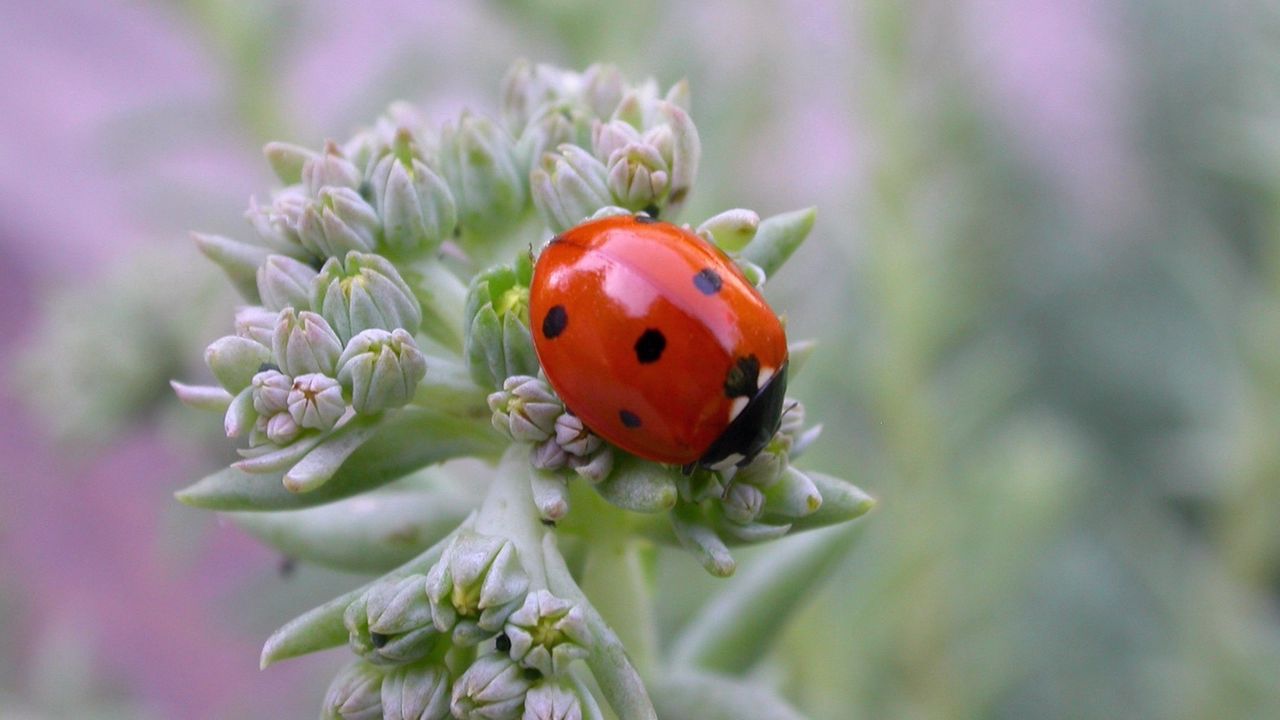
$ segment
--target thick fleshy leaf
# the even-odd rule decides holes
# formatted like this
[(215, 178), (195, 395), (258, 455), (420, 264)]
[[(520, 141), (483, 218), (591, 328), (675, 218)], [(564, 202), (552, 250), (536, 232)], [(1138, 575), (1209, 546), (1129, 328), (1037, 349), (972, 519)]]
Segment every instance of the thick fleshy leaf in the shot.
[(753, 558), (742, 573), (725, 584), (679, 632), (671, 656), (675, 664), (737, 674), (746, 671), (764, 655), (795, 609), (811, 597), (822, 582), (829, 577), (832, 566), (847, 553), (858, 531), (849, 527), (781, 541)]
[(651, 682), (652, 696), (659, 715), (664, 718), (697, 718), (701, 720), (805, 720), (803, 716), (759, 681), (743, 680), (704, 673), (678, 672), (656, 678)]
[(262, 246), (239, 241), (219, 235), (192, 233), (192, 237), (201, 253), (220, 266), (241, 296), (251, 303), (258, 303), (260, 299), (257, 284), (257, 269), (265, 262), (271, 251)]
[(310, 509), (278, 512), (241, 512), (228, 514), (234, 522), (291, 558), (341, 570), (365, 573), (385, 572), (409, 560), (456, 528), (478, 502), (475, 497), (454, 487), (437, 470), (427, 470), (392, 486), (357, 497)]
[(595, 486), (597, 490), (608, 502), (622, 509), (645, 513), (655, 513), (664, 512), (674, 507), (679, 496), (674, 475), (675, 471), (654, 463), (618, 452), (614, 469), (607, 479)]
[(292, 185), (301, 182), (303, 166), (311, 159), (317, 157), (317, 153), (309, 149), (293, 144), (282, 142), (268, 142), (263, 149), (264, 156), (281, 182), (287, 185)]
[(699, 508), (694, 505), (680, 505), (671, 515), (671, 526), (679, 543), (697, 559), (710, 574), (720, 577), (728, 577), (736, 571), (736, 563), (723, 540), (719, 538), (713, 529), (707, 526)]
[(760, 222), (755, 238), (742, 250), (742, 257), (759, 266), (769, 277), (773, 277), (791, 255), (807, 237), (813, 225), (816, 215), (816, 208), (809, 208), (775, 215)]
[(843, 480), (818, 472), (805, 472), (822, 496), (821, 506), (817, 511), (793, 521), (792, 532), (824, 527), (856, 519), (870, 511), (876, 504), (875, 500), (857, 487)]
[(230, 468), (214, 473), (176, 494), (180, 501), (191, 506), (224, 511), (251, 510), (284, 510), (315, 506), (352, 496), (383, 485), (420, 468), (449, 459), (466, 456), (495, 457), (505, 445), (500, 436), (493, 432), (488, 423), (424, 409), (414, 408), (403, 411), (380, 426), (376, 435), (357, 450), (328, 482), (314, 491), (300, 494), (289, 491), (282, 483), (283, 472), (257, 475)]

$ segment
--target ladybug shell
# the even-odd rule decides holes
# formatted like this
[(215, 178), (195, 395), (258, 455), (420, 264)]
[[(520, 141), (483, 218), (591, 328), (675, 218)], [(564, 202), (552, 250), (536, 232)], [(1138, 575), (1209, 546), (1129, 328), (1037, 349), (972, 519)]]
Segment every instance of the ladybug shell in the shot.
[[(732, 455), (753, 456), (776, 430), (785, 386), (786, 340), (781, 323), (760, 294), (721, 250), (685, 229), (645, 217), (618, 216), (582, 223), (550, 241), (538, 258), (531, 282), (530, 313), (535, 349), (548, 380), (569, 409), (593, 432), (634, 455), (669, 464), (712, 463)], [(707, 457), (714, 445), (716, 457)]]

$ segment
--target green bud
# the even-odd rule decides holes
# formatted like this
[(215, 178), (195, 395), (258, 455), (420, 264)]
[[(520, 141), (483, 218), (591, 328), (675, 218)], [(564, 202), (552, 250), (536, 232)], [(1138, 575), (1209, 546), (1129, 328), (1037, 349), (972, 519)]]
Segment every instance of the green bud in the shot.
[(658, 205), (665, 197), (669, 188), (670, 179), (669, 170), (666, 162), (654, 146), (640, 143), (626, 145), (614, 152), (607, 160), (607, 183), (615, 201), (621, 206), (637, 210)]
[(274, 194), (271, 203), (266, 206), (259, 205), (256, 198), (251, 198), (249, 207), (245, 215), (263, 242), (274, 252), (302, 259), (312, 256), (311, 252), (303, 246), (299, 233), (299, 224), (310, 200), (298, 186), (291, 186)]
[(467, 332), (464, 341), (464, 352), (472, 378), (480, 386), (486, 388), (502, 387), (507, 378), (519, 375), (534, 375), (539, 369), (529, 328), (528, 294), (532, 276), (532, 260), (522, 253), (513, 264), (496, 266), (480, 273), (471, 280), (466, 299), (464, 321)]
[(269, 369), (258, 372), (254, 375), (251, 382), (253, 408), (259, 415), (268, 416), (287, 410), (289, 406), (289, 397), (293, 384), (292, 378), (274, 369)]
[(338, 189), (343, 188), (357, 190), (361, 181), (361, 174), (358, 168), (346, 158), (336, 144), (331, 141), (326, 144), (323, 153), (314, 155), (306, 160), (301, 169), (301, 177), (306, 193), (315, 198), (326, 188)]
[(268, 142), (263, 149), (263, 153), (280, 181), (287, 185), (299, 184), (302, 180), (302, 171), (305, 164), (318, 156), (314, 151), (297, 145), (283, 142)]
[(325, 187), (318, 192), (315, 200), (307, 205), (298, 222), (297, 231), (300, 243), (314, 255), (322, 257), (342, 256), (351, 251), (372, 252), (376, 246), (380, 225), (376, 211), (353, 189), (346, 187)]
[(221, 267), (238, 292), (251, 303), (259, 300), (258, 288), (255, 280), (258, 267), (268, 258), (270, 252), (267, 248), (218, 235), (192, 233), (191, 236), (201, 253)]
[(269, 416), (259, 416), (259, 425), (258, 429), (270, 442), (280, 446), (289, 445), (301, 432), (302, 428), (289, 412), (279, 412)]
[(622, 509), (644, 513), (657, 513), (669, 511), (675, 506), (679, 497), (675, 479), (680, 473), (660, 465), (628, 455), (621, 455), (613, 471), (605, 481), (598, 484), (595, 489), (606, 501)]
[(220, 338), (209, 345), (205, 352), (205, 361), (220, 384), (231, 393), (235, 394), (250, 386), (253, 377), (263, 365), (271, 362), (272, 354), (268, 348), (253, 340), (234, 335)]
[(451, 701), (451, 710), (455, 718), (462, 720), (514, 720), (520, 717), (526, 693), (531, 685), (522, 668), (501, 654), (490, 654), (478, 658), (454, 684)]
[(727, 252), (735, 253), (741, 251), (755, 236), (760, 223), (759, 215), (751, 210), (741, 209), (731, 209), (718, 214), (707, 220), (697, 227), (696, 233), (705, 238)]
[(407, 331), (398, 328), (391, 332), (379, 329), (364, 330), (351, 339), (338, 360), (337, 378), (351, 394), (352, 405), (359, 414), (375, 414), (386, 409), (403, 406), (411, 400), (418, 384), (425, 375), (427, 369), (426, 360), (413, 338)]
[(358, 661), (341, 670), (331, 684), (326, 694), (321, 715), (321, 720), (381, 720), (383, 713), (381, 698), (381, 688), (383, 681), (383, 674), (379, 669), (367, 663)]
[(591, 638), (582, 609), (574, 602), (558, 598), (545, 589), (527, 594), (523, 605), (508, 618), (504, 631), (510, 640), (509, 656), (524, 667), (536, 669), (545, 676), (560, 675), (567, 673), (570, 662), (587, 657)]
[(456, 125), (446, 124), (442, 130), (440, 156), (440, 169), (456, 201), (460, 224), (469, 231), (480, 234), (499, 232), (520, 218), (526, 205), (525, 179), (514, 158), (514, 141), (507, 132), (486, 118), (465, 112)]
[(529, 578), (520, 563), (513, 543), (502, 538), (463, 531), (455, 536), (441, 558), (427, 574), (426, 587), (435, 626), (442, 632), (454, 630), (461, 620), (470, 620), (478, 629), (491, 634), (498, 632), (512, 612), (522, 604), (529, 585)]
[(348, 631), (350, 647), (366, 661), (379, 665), (396, 665), (421, 659), (431, 652), (441, 639), (440, 631), (432, 624), (431, 610), (424, 588), (425, 577), (419, 573), (396, 580), (386, 580), (376, 583), (359, 599), (349, 605), (344, 613), (343, 622)]
[(559, 147), (557, 153), (544, 155), (538, 167), (531, 172), (530, 178), (534, 203), (553, 232), (562, 232), (572, 227), (602, 208), (614, 204), (607, 183), (608, 170), (602, 163), (580, 147), (565, 144)]
[(537, 683), (527, 692), (522, 720), (583, 720), (583, 711), (580, 698), (574, 691), (556, 682), (545, 680)]
[(346, 342), (363, 330), (372, 329), (390, 331), (401, 328), (414, 333), (422, 322), (422, 308), (412, 290), (391, 262), (383, 256), (349, 251), (343, 260), (329, 258), (313, 281), (310, 304), (330, 321), (341, 341)]
[(587, 457), (592, 455), (601, 448), (603, 441), (588, 429), (577, 416), (566, 412), (560, 415), (555, 422), (555, 435), (557, 443), (569, 454), (579, 457)]
[(224, 417), (224, 433), (229, 438), (239, 437), (252, 427), (257, 418), (253, 406), (253, 396), (251, 388), (245, 388), (236, 395), (226, 409)]
[(297, 314), (293, 308), (286, 308), (279, 313), (273, 337), (272, 348), (276, 364), (283, 373), (294, 377), (309, 373), (321, 373), (333, 377), (343, 347), (338, 337), (323, 317), (315, 313), (306, 311)]
[(276, 254), (269, 256), (257, 270), (257, 289), (263, 305), (270, 310), (278, 312), (286, 307), (292, 307), (298, 310), (310, 310), (310, 294), (316, 272), (311, 266), (290, 257)]
[(567, 462), (568, 466), (573, 469), (576, 474), (593, 484), (598, 484), (606, 480), (612, 473), (615, 455), (612, 446), (603, 443), (599, 449), (589, 456), (582, 457), (578, 456), (570, 456)]
[(332, 429), (347, 409), (341, 385), (334, 378), (318, 373), (308, 373), (295, 378), (288, 396), (288, 411), (299, 427), (323, 430)]
[(545, 381), (531, 376), (520, 375), (506, 378), (502, 390), (489, 395), (488, 404), (493, 413), (493, 425), (517, 442), (543, 442), (556, 432), (556, 420), (564, 411), (563, 405)]
[(515, 148), (515, 156), (522, 167), (533, 167), (545, 154), (564, 144), (584, 144), (590, 138), (591, 118), (582, 108), (571, 102), (558, 102), (543, 105), (525, 128), (520, 135)]
[(384, 678), (381, 691), (383, 720), (448, 720), (450, 716), (450, 692), (451, 680), (447, 666), (427, 663), (407, 665), (389, 670)]
[(397, 136), (397, 150), (379, 160), (372, 174), (373, 197), (384, 226), (384, 239), (389, 247), (398, 252), (430, 252), (435, 250), (444, 239), (452, 234), (457, 222), (457, 208), (446, 182), (426, 164), (411, 154), (411, 138), (407, 130)]
[(625, 81), (618, 67), (610, 64), (592, 64), (581, 74), (580, 87), (580, 101), (598, 117), (607, 117), (611, 115), (621, 100), (625, 86)]
[(735, 523), (746, 524), (754, 521), (763, 511), (765, 503), (765, 497), (763, 492), (755, 486), (740, 482), (734, 482), (729, 485), (722, 499), (722, 507), (726, 518)]
[(242, 306), (236, 310), (234, 323), (236, 335), (259, 343), (265, 347), (271, 347), (279, 313), (260, 306)]
[(504, 125), (513, 136), (520, 135), (535, 113), (544, 105), (562, 97), (561, 90), (569, 73), (550, 65), (531, 63), (524, 59), (518, 59), (508, 70), (501, 83), (501, 117)]

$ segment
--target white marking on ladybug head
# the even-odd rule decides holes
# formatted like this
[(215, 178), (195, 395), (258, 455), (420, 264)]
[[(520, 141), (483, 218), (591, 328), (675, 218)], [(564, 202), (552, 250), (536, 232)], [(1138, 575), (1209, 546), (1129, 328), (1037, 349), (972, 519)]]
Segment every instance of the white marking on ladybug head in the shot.
[(744, 396), (740, 396), (733, 399), (731, 405), (728, 416), (730, 423), (738, 417), (738, 416), (749, 403), (749, 398)]
[(710, 466), (711, 470), (719, 472), (727, 470), (734, 467), (746, 457), (738, 453), (732, 453), (720, 461)]
[(776, 368), (772, 367), (761, 367), (757, 376), (757, 388), (763, 388), (769, 380), (776, 372)]

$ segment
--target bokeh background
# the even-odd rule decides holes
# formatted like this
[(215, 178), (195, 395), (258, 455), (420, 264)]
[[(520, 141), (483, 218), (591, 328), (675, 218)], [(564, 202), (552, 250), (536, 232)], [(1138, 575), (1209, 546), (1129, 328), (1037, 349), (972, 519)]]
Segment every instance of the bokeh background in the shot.
[[(283, 620), (358, 583), (354, 576), (287, 562), (213, 515), (179, 507), (171, 492), (218, 466), (227, 452), (209, 416), (176, 407), (165, 380), (199, 376), (202, 346), (227, 329), (234, 298), (215, 268), (197, 255), (187, 229), (245, 235), (244, 204), (273, 183), (259, 149), (270, 138), (315, 146), (371, 120), (393, 98), (411, 99), (439, 121), (466, 107), (493, 113), (501, 74), (517, 56), (581, 68), (593, 61), (617, 62), (631, 77), (690, 78), (705, 160), (687, 220), (739, 205), (767, 214), (816, 204), (820, 219), (808, 244), (768, 288), (795, 337), (818, 337), (823, 345), (794, 388), (827, 430), (806, 462), (859, 483), (881, 500), (855, 549), (798, 616), (759, 673), (814, 718), (1280, 718), (1280, 3), (1269, 0), (827, 0), (586, 3), (568, 0), (306, 2), (1, 0), (0, 5), (0, 458), (0, 718), (283, 718), (312, 717), (341, 652), (256, 670), (259, 642)], [(662, 616), (672, 629), (714, 584), (687, 557), (665, 558)]]

